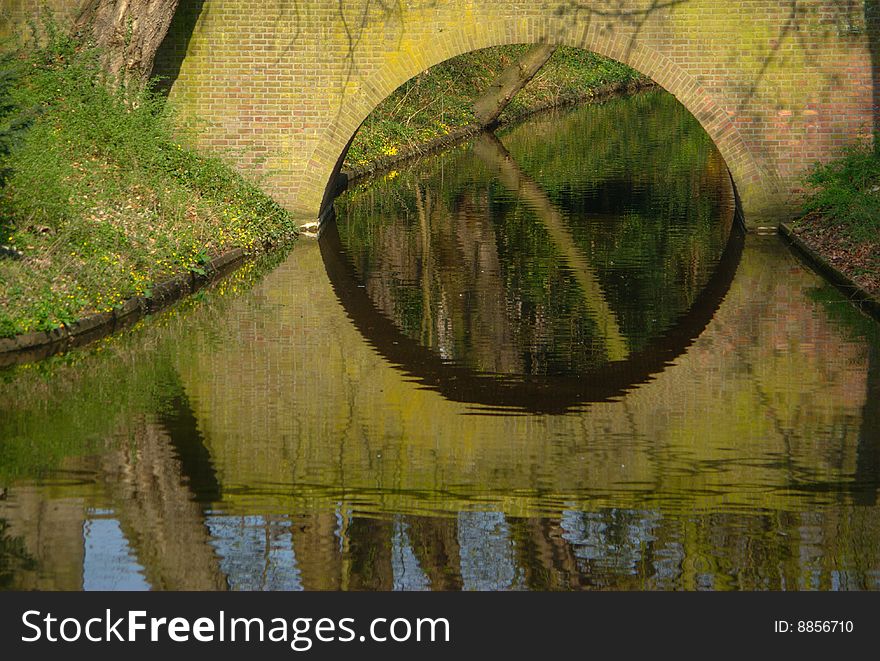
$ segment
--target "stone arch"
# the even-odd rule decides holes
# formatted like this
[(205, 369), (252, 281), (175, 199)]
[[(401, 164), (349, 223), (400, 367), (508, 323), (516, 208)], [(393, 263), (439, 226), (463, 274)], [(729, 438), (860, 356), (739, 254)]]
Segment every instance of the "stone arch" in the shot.
[(714, 143), (725, 161), (742, 202), (747, 222), (753, 210), (762, 212), (767, 198), (779, 196), (779, 182), (759, 165), (731, 118), (734, 113), (725, 109), (703, 85), (682, 66), (654, 48), (612, 30), (598, 29), (590, 23), (555, 31), (551, 22), (540, 25), (533, 22), (516, 23), (513, 29), (502, 19), (496, 24), (484, 23), (459, 29), (418, 49), (403, 49), (399, 56), (391, 58), (354, 93), (343, 97), (339, 108), (310, 157), (300, 195), (300, 203), (311, 209), (319, 209), (327, 202), (327, 194), (351, 143), (363, 122), (380, 103), (408, 80), (435, 65), (462, 54), (494, 46), (544, 42), (580, 48), (623, 63), (646, 76), (677, 98), (702, 126)]

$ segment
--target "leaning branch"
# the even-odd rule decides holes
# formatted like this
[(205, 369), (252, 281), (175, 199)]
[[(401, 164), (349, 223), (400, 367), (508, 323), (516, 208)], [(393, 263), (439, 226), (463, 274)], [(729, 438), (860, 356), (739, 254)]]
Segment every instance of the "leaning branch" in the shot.
[(501, 114), (513, 99), (534, 77), (546, 63), (556, 50), (556, 46), (547, 44), (539, 44), (531, 49), (525, 56), (505, 69), (493, 82), (488, 89), (474, 104), (474, 112), (476, 121), (482, 128), (491, 128), (496, 125)]

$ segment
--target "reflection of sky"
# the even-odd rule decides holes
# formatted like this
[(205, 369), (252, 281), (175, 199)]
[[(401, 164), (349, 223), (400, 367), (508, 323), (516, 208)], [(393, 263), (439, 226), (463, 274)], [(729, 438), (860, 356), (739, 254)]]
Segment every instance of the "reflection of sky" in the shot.
[[(578, 561), (577, 572), (615, 586), (614, 576), (631, 576), (647, 570), (645, 589), (673, 589), (681, 587), (682, 573), (689, 573), (695, 590), (721, 589), (716, 572), (736, 573), (737, 569), (724, 554), (714, 557), (685, 553), (680, 531), (668, 531), (661, 542), (656, 536), (664, 518), (657, 512), (623, 509), (587, 512), (570, 509), (563, 511), (559, 523), (565, 541)], [(302, 578), (293, 544), (290, 521), (287, 517), (235, 516), (210, 513), (205, 520), (222, 570), (232, 590), (302, 590)], [(457, 537), (463, 590), (515, 590), (526, 588), (521, 557), (505, 514), (498, 512), (464, 512), (457, 514)], [(136, 556), (112, 510), (90, 510), (82, 528), (84, 545), (83, 590), (147, 590), (151, 588)], [(782, 589), (818, 590), (880, 589), (880, 570), (835, 569), (829, 573), (830, 585), (822, 583), (823, 529), (805, 513), (797, 529), (800, 542), (796, 548), (798, 572), (788, 584), (784, 572), (780, 572)], [(417, 553), (410, 524), (399, 514), (393, 521), (390, 538), (392, 585), (394, 591), (430, 591), (432, 583)], [(755, 585), (762, 586), (761, 576), (754, 576)], [(339, 522), (351, 521), (350, 513)], [(772, 589), (771, 580), (762, 587)], [(648, 566), (639, 566), (648, 558)]]
[(343, 511), (340, 504), (337, 504), (334, 514), (336, 519), (336, 527), (334, 531), (334, 535), (337, 541), (340, 554), (344, 552), (344, 532), (346, 525), (346, 521), (350, 519), (353, 513), (349, 510)]
[(463, 512), (458, 515), (458, 539), (460, 547), (463, 589), (480, 591), (522, 589), (522, 577), (517, 565), (517, 561), (507, 522), (503, 513), (497, 512)]
[(637, 565), (642, 557), (646, 547), (655, 541), (654, 529), (658, 526), (660, 517), (657, 513), (614, 509), (605, 511), (595, 512), (564, 511), (561, 518), (561, 526), (564, 531), (563, 538), (572, 545), (575, 556), (596, 566), (614, 570), (623, 574), (631, 574), (637, 572)]
[(844, 570), (834, 570), (830, 573), (831, 583), (831, 590), (835, 591), (848, 590), (863, 590), (863, 585), (870, 590), (880, 590), (880, 569), (869, 570), (864, 577), (858, 571)]
[(413, 550), (408, 532), (409, 525), (397, 518), (393, 524), (392, 537), (392, 550), (393, 590), (398, 591), (423, 591), (431, 589), (429, 580), (421, 568)]
[(220, 560), (221, 571), (226, 575), (231, 589), (248, 591), (267, 590), (302, 590), (301, 577), (293, 547), (290, 522), (286, 517), (268, 520), (261, 516), (235, 516), (209, 515), (206, 522), (215, 548)]
[(664, 545), (654, 548), (654, 561), (653, 561), (655, 588), (660, 589), (672, 589), (676, 587), (681, 573), (681, 568), (686, 556), (683, 544), (678, 541), (667, 541)]
[(102, 510), (92, 510), (83, 525), (84, 550), (83, 573), (83, 589), (89, 591), (117, 590), (122, 591), (141, 591), (151, 589), (143, 574), (143, 569), (137, 560), (118, 522), (110, 511)]

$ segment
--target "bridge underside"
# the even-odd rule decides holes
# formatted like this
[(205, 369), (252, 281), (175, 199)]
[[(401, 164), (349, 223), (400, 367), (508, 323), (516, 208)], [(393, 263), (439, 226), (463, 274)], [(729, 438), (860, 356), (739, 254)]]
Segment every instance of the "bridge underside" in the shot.
[(182, 4), (157, 61), (157, 73), (170, 77), (172, 99), (204, 124), (204, 143), (227, 152), (281, 201), (307, 218), (316, 218), (334, 169), (363, 120), (389, 94), (408, 79), (435, 64), (465, 52), (503, 44), (548, 42), (583, 48), (628, 64), (674, 94), (698, 119), (718, 146), (734, 178), (749, 226), (773, 224), (796, 213), (801, 177), (813, 162), (830, 158), (843, 146), (873, 134), (875, 117), (872, 55), (877, 33), (868, 2), (829, 0), (668, 0), (622, 0), (522, 2), (517, 0), (409, 0), (392, 4), (373, 0), (277, 0), (268, 3), (251, 0), (208, 0)]

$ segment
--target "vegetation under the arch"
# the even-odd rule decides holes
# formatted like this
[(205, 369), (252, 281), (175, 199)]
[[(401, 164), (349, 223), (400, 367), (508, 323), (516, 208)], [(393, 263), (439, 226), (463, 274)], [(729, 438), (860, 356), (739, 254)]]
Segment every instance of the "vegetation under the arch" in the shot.
[[(393, 156), (411, 146), (438, 138), (475, 122), (474, 103), (501, 71), (524, 55), (530, 45), (513, 45), (488, 48), (461, 55), (434, 66), (406, 82), (373, 111), (359, 131), (347, 154), (346, 165), (361, 166), (383, 156)], [(501, 121), (513, 121), (539, 108), (576, 102), (588, 98), (598, 90), (611, 85), (624, 85), (646, 81), (643, 76), (626, 65), (578, 48), (560, 47), (527, 86), (514, 98), (501, 115)]]

